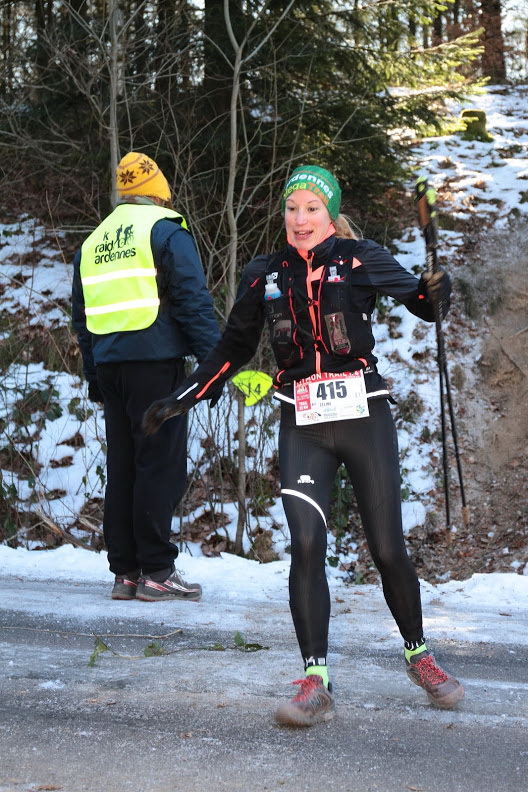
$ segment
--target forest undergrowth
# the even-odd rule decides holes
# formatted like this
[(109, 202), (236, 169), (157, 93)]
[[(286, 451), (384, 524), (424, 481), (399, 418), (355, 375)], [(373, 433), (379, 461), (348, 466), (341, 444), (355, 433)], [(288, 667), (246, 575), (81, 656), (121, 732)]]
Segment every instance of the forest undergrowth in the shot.
[[(449, 450), (451, 525), (446, 529), (441, 470), (441, 439), (438, 429), (420, 428), (421, 397), (411, 389), (400, 401), (395, 417), (398, 427), (428, 449), (428, 466), (437, 473), (429, 490), (423, 493), (425, 519), (407, 533), (408, 547), (421, 578), (434, 582), (494, 571), (528, 573), (528, 323), (526, 274), (528, 262), (528, 221), (512, 213), (507, 228), (496, 232), (493, 214), (474, 214), (469, 218), (456, 220), (453, 228), (462, 237), (453, 254), (440, 258), (453, 277), (454, 297), (446, 332), (448, 362), (454, 389), (457, 430), (469, 520), (464, 521), (452, 442)], [(69, 324), (69, 268), (79, 238), (38, 227), (32, 239), (10, 256), (0, 284), (3, 307), (0, 318), (0, 369), (3, 375), (0, 456), (0, 541), (37, 550), (57, 547), (66, 542), (97, 552), (104, 548), (101, 526), (105, 478), (102, 415), (87, 401), (78, 348)], [(230, 429), (237, 404), (235, 388), (230, 385), (221, 409), (192, 417), (188, 488), (174, 523), (176, 543), (197, 545), (206, 556), (232, 551), (238, 481), (237, 434)], [(276, 443), (278, 412), (267, 399), (246, 415), (247, 463), (247, 513), (244, 554), (261, 562), (272, 561), (288, 550), (288, 538), (280, 505)], [(351, 489), (340, 470), (335, 482), (328, 560), (354, 584), (378, 580), (364, 540)], [(73, 471), (81, 456), (85, 468), (67, 519), (59, 517), (54, 506), (67, 496), (66, 487), (53, 483), (49, 473)], [(39, 287), (38, 278), (53, 259), (64, 264), (61, 288)], [(0, 244), (1, 255), (28, 221), (6, 214)], [(398, 338), (398, 316), (383, 308), (376, 317), (391, 337)], [(61, 424), (62, 434), (46, 457), (42, 452), (44, 432)], [(404, 194), (398, 197), (403, 229), (413, 224), (412, 203)], [(435, 348), (414, 354), (434, 377)], [(448, 179), (439, 196), (445, 217), (449, 218), (452, 198)], [(271, 365), (261, 351), (252, 366), (265, 369)], [(403, 475), (402, 495), (417, 497)], [(46, 374), (38, 378), (38, 365)], [(26, 374), (33, 367), (33, 380)]]

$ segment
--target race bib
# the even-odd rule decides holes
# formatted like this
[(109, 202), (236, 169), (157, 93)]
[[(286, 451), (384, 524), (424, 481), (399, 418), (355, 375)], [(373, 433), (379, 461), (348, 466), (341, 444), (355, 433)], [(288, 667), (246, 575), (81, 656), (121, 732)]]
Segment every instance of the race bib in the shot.
[(363, 370), (352, 372), (315, 374), (310, 377), (295, 383), (295, 400), (296, 422), (297, 426), (323, 422), (345, 420), (357, 418), (368, 417), (369, 411)]

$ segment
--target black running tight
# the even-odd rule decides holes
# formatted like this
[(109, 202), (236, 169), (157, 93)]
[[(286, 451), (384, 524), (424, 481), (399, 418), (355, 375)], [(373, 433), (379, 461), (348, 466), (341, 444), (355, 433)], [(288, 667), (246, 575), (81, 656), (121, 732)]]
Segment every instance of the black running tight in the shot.
[(384, 399), (369, 401), (370, 417), (303, 427), (296, 426), (293, 407), (282, 404), (279, 446), (282, 499), (291, 535), (290, 606), (302, 657), (326, 657), (328, 649), (328, 633), (330, 610), (329, 590), (325, 571), (327, 538), (326, 518), (329, 512), (332, 488), (339, 465), (344, 464), (353, 487), (370, 553), (381, 576), (385, 599), (404, 640), (413, 641), (422, 638), (422, 619), (419, 582), (405, 547), (401, 517), (399, 460), (396, 432), (388, 402)]

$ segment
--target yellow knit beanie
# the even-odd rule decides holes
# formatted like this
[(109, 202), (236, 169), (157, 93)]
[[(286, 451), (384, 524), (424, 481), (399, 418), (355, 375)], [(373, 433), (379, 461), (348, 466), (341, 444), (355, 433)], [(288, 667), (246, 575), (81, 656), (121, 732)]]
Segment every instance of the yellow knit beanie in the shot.
[(165, 177), (155, 162), (146, 155), (135, 152), (130, 152), (123, 157), (117, 167), (116, 174), (117, 189), (120, 197), (125, 197), (129, 195), (139, 195), (157, 197), (165, 201), (169, 201), (171, 196), (169, 185)]

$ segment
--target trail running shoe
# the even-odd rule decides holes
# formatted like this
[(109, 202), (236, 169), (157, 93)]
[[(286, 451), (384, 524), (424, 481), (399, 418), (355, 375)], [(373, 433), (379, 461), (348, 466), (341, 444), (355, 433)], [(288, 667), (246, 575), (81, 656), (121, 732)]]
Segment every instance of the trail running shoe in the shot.
[(111, 598), (117, 600), (129, 600), (135, 598), (138, 584), (139, 570), (136, 571), (115, 576), (115, 580), (111, 595)]
[(425, 657), (414, 662), (406, 662), (406, 668), (409, 678), (417, 685), (423, 688), (426, 692), (430, 702), (438, 708), (449, 709), (455, 706), (464, 695), (464, 689), (460, 682), (437, 665), (432, 654), (427, 653)]
[(324, 685), (322, 678), (318, 675), (309, 675), (303, 679), (292, 682), (301, 687), (293, 699), (280, 705), (276, 712), (275, 718), (280, 724), (291, 726), (310, 726), (320, 722), (330, 721), (335, 715), (335, 705), (330, 683), (328, 690)]
[(139, 580), (136, 596), (137, 599), (148, 601), (181, 600), (200, 601), (202, 594), (202, 588), (200, 584), (196, 583), (186, 583), (176, 569), (170, 576), (163, 581), (157, 581), (147, 575), (143, 575)]

